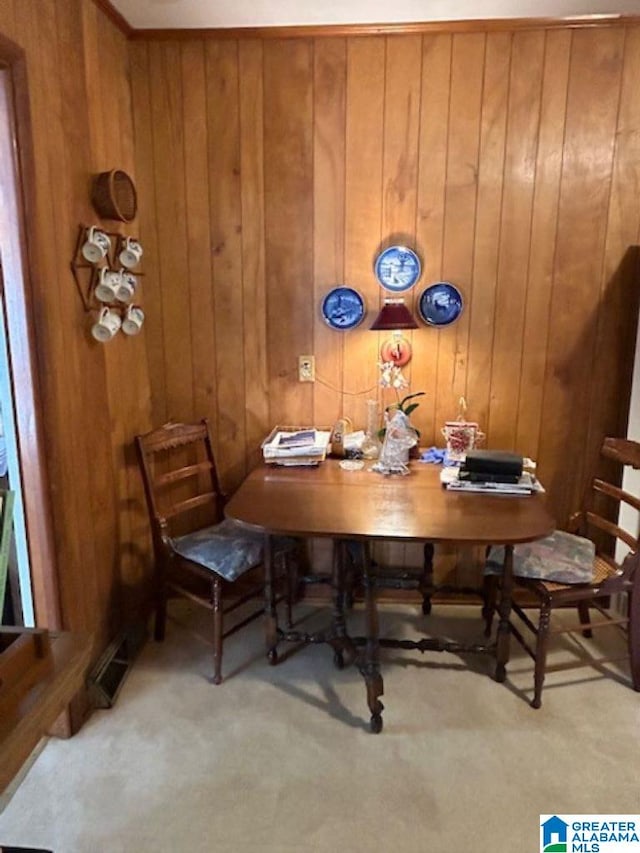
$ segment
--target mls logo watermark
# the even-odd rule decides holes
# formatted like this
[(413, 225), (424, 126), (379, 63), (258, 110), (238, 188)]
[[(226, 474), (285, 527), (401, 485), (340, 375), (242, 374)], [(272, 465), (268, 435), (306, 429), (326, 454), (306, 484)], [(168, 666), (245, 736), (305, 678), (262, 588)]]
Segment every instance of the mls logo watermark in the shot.
[(540, 853), (622, 853), (622, 851), (634, 851), (640, 853), (640, 815), (540, 815)]

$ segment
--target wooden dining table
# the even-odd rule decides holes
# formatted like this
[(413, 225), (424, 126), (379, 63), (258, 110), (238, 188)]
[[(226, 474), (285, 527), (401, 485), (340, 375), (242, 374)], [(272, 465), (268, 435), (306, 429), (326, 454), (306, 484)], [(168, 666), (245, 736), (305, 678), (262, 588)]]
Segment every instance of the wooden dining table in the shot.
[[(412, 461), (408, 476), (385, 476), (370, 470), (369, 462), (360, 470), (345, 470), (336, 459), (327, 459), (316, 467), (283, 467), (263, 464), (250, 473), (225, 508), (226, 515), (249, 528), (265, 532), (266, 643), (270, 663), (277, 662), (277, 644), (282, 640), (330, 643), (340, 663), (344, 649), (354, 652), (354, 659), (366, 683), (371, 732), (381, 731), (383, 683), (379, 659), (380, 644), (376, 595), (377, 570), (370, 558), (370, 545), (377, 541), (422, 542), (431, 549), (439, 543), (472, 546), (505, 545), (505, 557), (498, 607), (499, 621), (495, 643), (467, 645), (424, 636), (415, 641), (384, 639), (384, 645), (423, 650), (488, 652), (496, 656), (495, 680), (504, 682), (509, 655), (510, 620), (513, 580), (513, 545), (533, 541), (551, 533), (555, 526), (541, 493), (523, 496), (462, 493), (446, 489), (440, 482), (441, 466)], [(329, 630), (308, 634), (280, 629), (273, 591), (274, 573), (271, 544), (273, 535), (332, 538), (334, 545), (334, 565), (335, 593), (332, 623)], [(366, 619), (366, 635), (359, 646), (348, 634), (341, 604), (345, 562), (345, 542), (362, 541), (365, 556), (363, 570)]]

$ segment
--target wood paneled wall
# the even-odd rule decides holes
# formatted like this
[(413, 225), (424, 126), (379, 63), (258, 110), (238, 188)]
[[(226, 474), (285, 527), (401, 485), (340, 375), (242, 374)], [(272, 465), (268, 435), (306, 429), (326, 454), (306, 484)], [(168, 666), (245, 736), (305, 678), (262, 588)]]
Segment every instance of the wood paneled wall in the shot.
[[(420, 328), (411, 334), (415, 356), (407, 371), (413, 389), (428, 392), (415, 417), (426, 444), (438, 443), (440, 425), (455, 414), (462, 393), (493, 447), (513, 447), (536, 458), (559, 521), (573, 508), (595, 460), (601, 435), (624, 431), (637, 307), (640, 137), (640, 29), (636, 26), (305, 39), (128, 41), (89, 0), (0, 0), (0, 32), (26, 51), (35, 180), (27, 198), (34, 332), (52, 500), (63, 626), (94, 631), (99, 651), (143, 587), (148, 567), (148, 532), (131, 445), (133, 435), (165, 420), (208, 416), (214, 425), (224, 483), (231, 491), (258, 458), (261, 439), (274, 422), (329, 423), (344, 414), (363, 425), (368, 397), (379, 395), (376, 363), (380, 337), (367, 329), (383, 297), (371, 270), (376, 252), (393, 241), (413, 244), (424, 260), (424, 274), (410, 301), (430, 282), (448, 278), (462, 290), (467, 305), (459, 323), (447, 329)], [(142, 336), (97, 345), (88, 335), (88, 322), (68, 268), (78, 224), (98, 221), (89, 204), (90, 175), (120, 166), (136, 176), (140, 203), (140, 235), (145, 246), (143, 296), (147, 319)], [(318, 307), (325, 292), (343, 281), (361, 290), (369, 310), (363, 326), (343, 335), (324, 326)], [(318, 382), (297, 383), (297, 355), (315, 353)]]
[[(102, 346), (89, 335), (90, 319), (85, 313), (70, 270), (79, 223), (100, 224), (89, 202), (92, 175), (111, 168), (122, 168), (134, 175), (134, 150), (127, 41), (90, 0), (1, 0), (0, 33), (25, 51), (31, 129), (22, 124), (20, 142), (25, 178), (35, 178), (26, 182), (26, 219), (31, 277), (27, 282), (33, 309), (33, 333), (52, 506), (62, 624), (64, 628), (94, 632), (96, 653), (101, 652), (114, 631), (141, 601), (148, 570), (148, 530), (135, 458), (131, 456), (133, 434), (150, 428), (150, 400), (145, 339), (122, 336)], [(118, 230), (117, 223), (104, 221), (104, 228)], [(136, 234), (136, 223), (121, 230)], [(52, 572), (52, 567), (34, 566), (34, 570)], [(40, 624), (48, 624), (45, 614), (39, 613)], [(7, 289), (21, 285), (9, 281)]]
[[(411, 334), (415, 356), (406, 371), (412, 390), (428, 392), (414, 418), (426, 444), (441, 444), (440, 426), (457, 415), (460, 395), (468, 400), (468, 415), (486, 430), (488, 447), (514, 449), (535, 459), (560, 524), (579, 502), (585, 480), (594, 468), (601, 436), (625, 432), (639, 287), (637, 253), (640, 219), (640, 27), (499, 31), (318, 39), (138, 41), (131, 44), (138, 177), (145, 202), (141, 222), (149, 276), (147, 341), (154, 422), (207, 415), (214, 424), (224, 481), (232, 490), (256, 459), (260, 440), (273, 423), (330, 423), (343, 414), (363, 426), (367, 398), (379, 397), (377, 359), (380, 337), (368, 329), (383, 297), (371, 270), (378, 249), (396, 241), (416, 247), (423, 260), (423, 277), (408, 299), (413, 308), (424, 286), (442, 279), (453, 281), (464, 294), (465, 311), (451, 328), (420, 328)], [(345, 334), (323, 324), (319, 307), (324, 294), (343, 281), (364, 295), (369, 310), (364, 325)], [(297, 383), (297, 355), (315, 353), (317, 382)]]

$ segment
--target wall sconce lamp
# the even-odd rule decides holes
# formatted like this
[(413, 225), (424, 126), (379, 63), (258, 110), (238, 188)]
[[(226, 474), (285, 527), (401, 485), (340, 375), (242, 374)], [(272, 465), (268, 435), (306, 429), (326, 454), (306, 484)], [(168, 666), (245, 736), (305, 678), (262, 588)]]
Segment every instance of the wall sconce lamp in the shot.
[(370, 330), (385, 331), (392, 331), (392, 336), (382, 344), (380, 352), (381, 362), (392, 362), (399, 367), (406, 365), (412, 357), (412, 350), (410, 342), (401, 335), (401, 330), (418, 328), (418, 325), (403, 299), (386, 299), (377, 317), (372, 325)]

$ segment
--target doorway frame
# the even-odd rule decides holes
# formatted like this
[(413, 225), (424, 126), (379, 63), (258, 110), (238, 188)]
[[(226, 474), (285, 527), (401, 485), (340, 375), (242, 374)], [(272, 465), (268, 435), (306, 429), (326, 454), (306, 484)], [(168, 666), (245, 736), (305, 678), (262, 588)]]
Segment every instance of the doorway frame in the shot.
[[(19, 259), (22, 275), (5, 275), (2, 294), (20, 469), (21, 474), (35, 622), (35, 626), (55, 630), (62, 629), (50, 486), (43, 435), (43, 411), (40, 384), (41, 368), (34, 336), (33, 282), (38, 276), (38, 263), (32, 237), (26, 226), (27, 221), (35, 221), (35, 170), (26, 58), (24, 50), (0, 32), (0, 63), (8, 74), (13, 113), (9, 118), (14, 139), (15, 158), (12, 167), (18, 213), (18, 227), (9, 240), (15, 241), (11, 249)], [(0, 173), (0, 181), (8, 179)]]

